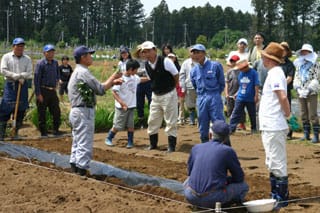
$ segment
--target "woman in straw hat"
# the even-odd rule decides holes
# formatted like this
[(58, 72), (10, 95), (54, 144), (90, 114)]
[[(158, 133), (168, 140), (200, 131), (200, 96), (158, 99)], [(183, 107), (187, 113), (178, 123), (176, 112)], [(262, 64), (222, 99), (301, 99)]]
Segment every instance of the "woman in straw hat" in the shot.
[(284, 54), (284, 48), (278, 43), (272, 42), (265, 48), (267, 49), (261, 51), (262, 58), (264, 65), (268, 70), (268, 74), (263, 87), (259, 111), (259, 118), (262, 140), (266, 156), (266, 164), (270, 173), (271, 196), (279, 202), (275, 208), (280, 208), (288, 205), (288, 177), (287, 168), (286, 145), (286, 138), (288, 131), (288, 126), (286, 118), (290, 116), (290, 108), (286, 93), (287, 88), (287, 84), (285, 76), (280, 64), (284, 62), (283, 58)]

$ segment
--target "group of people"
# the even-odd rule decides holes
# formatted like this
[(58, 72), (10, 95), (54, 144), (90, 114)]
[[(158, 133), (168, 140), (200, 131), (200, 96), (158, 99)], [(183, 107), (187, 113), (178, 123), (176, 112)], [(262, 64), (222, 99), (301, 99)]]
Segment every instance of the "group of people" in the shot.
[(15, 123), (13, 138), (19, 139), (18, 131), (21, 127), (25, 113), (29, 105), (28, 101), (28, 81), (34, 77), (35, 94), (37, 98), (38, 120), (41, 137), (48, 137), (46, 121), (47, 121), (46, 114), (47, 108), (48, 108), (53, 117), (53, 134), (57, 136), (61, 134), (59, 130), (60, 122), (60, 113), (59, 100), (56, 92), (56, 88), (59, 87), (59, 91), (60, 97), (63, 102), (63, 94), (67, 92), (67, 84), (72, 72), (72, 68), (68, 63), (69, 59), (66, 55), (62, 57), (62, 64), (59, 66), (58, 62), (54, 59), (54, 46), (50, 44), (44, 45), (43, 50), (44, 58), (39, 61), (36, 66), (34, 76), (32, 70), (32, 61), (30, 57), (24, 54), (25, 42), (23, 38), (15, 38), (12, 43), (12, 51), (3, 55), (1, 62), (1, 74), (4, 76), (5, 82), (4, 94), (1, 102), (0, 113), (1, 111), (0, 122), (0, 140), (3, 141), (5, 137), (7, 123), (11, 116)]
[[(128, 130), (128, 148), (134, 147), (134, 109), (138, 107), (139, 120), (145, 119), (143, 112), (145, 97), (147, 97), (149, 108), (148, 126), (147, 131), (149, 138), (149, 150), (158, 149), (159, 131), (165, 120), (165, 132), (168, 137), (168, 153), (176, 151), (178, 122), (184, 122), (184, 105), (189, 111), (191, 124), (195, 123), (195, 108), (198, 113), (198, 125), (201, 143), (192, 148), (188, 162), (188, 178), (184, 183), (186, 199), (194, 205), (212, 208), (215, 202), (226, 204), (234, 202), (242, 202), (249, 188), (244, 179), (244, 175), (235, 151), (231, 148), (230, 135), (235, 131), (238, 123), (245, 123), (244, 110), (246, 106), (250, 119), (252, 132), (257, 132), (256, 113), (258, 113), (259, 127), (266, 156), (266, 164), (270, 173), (271, 196), (279, 201), (277, 208), (287, 205), (288, 193), (288, 180), (286, 150), (286, 141), (289, 131), (287, 119), (290, 115), (291, 89), (295, 88), (298, 92), (304, 131), (303, 140), (310, 140), (311, 125), (314, 135), (311, 142), (318, 143), (319, 124), (317, 114), (317, 94), (319, 90), (319, 65), (317, 61), (317, 55), (310, 44), (304, 44), (298, 54), (298, 58), (292, 63), (289, 59), (291, 51), (287, 42), (280, 43), (272, 42), (264, 48), (263, 41), (264, 35), (258, 32), (254, 38), (255, 46), (247, 53), (247, 40), (242, 38), (237, 41), (238, 50), (230, 53), (226, 63), (231, 67), (225, 78), (223, 66), (219, 62), (210, 60), (206, 55), (206, 47), (201, 44), (196, 44), (189, 48), (190, 57), (179, 66), (177, 59), (170, 46), (163, 47), (163, 55), (158, 54), (157, 46), (149, 40), (139, 44), (132, 59), (128, 47), (120, 47), (119, 71), (115, 72), (102, 84), (90, 73), (89, 66), (93, 63), (92, 55), (95, 51), (85, 46), (75, 48), (73, 54), (76, 64), (74, 72), (67, 62), (68, 58), (63, 56), (61, 69), (54, 57), (55, 48), (50, 43), (43, 48), (44, 58), (37, 63), (34, 75), (34, 82), (39, 118), (39, 128), (42, 137), (47, 137), (46, 120), (47, 107), (53, 116), (54, 135), (59, 135), (60, 116), (59, 99), (56, 93), (56, 87), (60, 84), (60, 95), (67, 90), (71, 108), (69, 118), (72, 128), (73, 143), (71, 148), (70, 163), (72, 171), (81, 175), (86, 175), (92, 157), (96, 95), (104, 95), (106, 90), (112, 88), (112, 93), (115, 100), (115, 114), (113, 124), (105, 140), (106, 145), (113, 146), (112, 140), (117, 132), (124, 129)], [(1, 62), (1, 72), (6, 78), (4, 93), (0, 107), (0, 140), (4, 140), (6, 124), (15, 108), (17, 94), (21, 93), (16, 116), (16, 136), (22, 124), (23, 116), (28, 106), (28, 89), (25, 81), (32, 78), (32, 63), (30, 58), (23, 53), (25, 43), (22, 38), (15, 38), (13, 42), (13, 51), (3, 55)], [(230, 126), (224, 121), (222, 91), (225, 91), (230, 119)], [(209, 137), (210, 123), (212, 123), (212, 138)]]

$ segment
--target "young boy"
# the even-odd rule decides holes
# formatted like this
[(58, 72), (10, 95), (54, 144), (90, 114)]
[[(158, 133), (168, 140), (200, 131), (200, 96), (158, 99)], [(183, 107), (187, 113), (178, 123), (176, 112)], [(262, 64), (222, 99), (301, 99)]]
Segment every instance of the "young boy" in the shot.
[[(229, 60), (229, 65), (230, 69), (227, 71), (226, 78), (225, 83), (226, 81), (225, 89), (226, 109), (226, 117), (230, 117), (233, 111), (235, 104), (235, 99), (239, 86), (238, 77), (240, 73), (240, 70), (233, 68), (236, 66), (236, 62), (240, 60), (240, 57), (237, 55), (232, 55)], [(246, 116), (244, 111), (239, 124), (238, 129), (244, 130), (246, 129), (245, 124)]]
[(113, 146), (112, 140), (115, 136), (118, 131), (127, 128), (128, 134), (128, 141), (127, 148), (133, 148), (134, 124), (134, 110), (136, 106), (136, 96), (137, 86), (140, 82), (144, 82), (150, 80), (146, 77), (140, 77), (136, 75), (137, 71), (140, 66), (139, 62), (135, 60), (129, 59), (126, 64), (126, 70), (123, 74), (122, 78), (123, 82), (121, 85), (117, 85), (112, 88), (112, 92), (115, 99), (115, 113), (113, 122), (113, 126), (105, 140), (105, 144), (109, 146)]
[(230, 128), (231, 132), (235, 132), (237, 124), (239, 123), (242, 116), (244, 112), (244, 108), (246, 107), (250, 118), (251, 128), (251, 133), (257, 133), (256, 122), (256, 104), (258, 101), (259, 84), (258, 74), (255, 69), (249, 67), (249, 64), (247, 60), (239, 60), (236, 64), (235, 68), (241, 71), (238, 77), (239, 87), (235, 99), (235, 104), (234, 109), (231, 115), (230, 122)]

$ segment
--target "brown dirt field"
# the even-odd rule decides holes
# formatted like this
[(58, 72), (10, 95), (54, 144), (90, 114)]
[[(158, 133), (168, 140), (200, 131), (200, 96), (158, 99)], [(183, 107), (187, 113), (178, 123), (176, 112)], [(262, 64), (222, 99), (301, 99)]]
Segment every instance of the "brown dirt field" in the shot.
[[(57, 168), (50, 164), (40, 163), (36, 161), (28, 162), (24, 159), (12, 160), (3, 155), (0, 159), (0, 197), (2, 201), (0, 205), (0, 212), (191, 212), (192, 208), (185, 200), (183, 196), (176, 194), (169, 190), (150, 186), (134, 187), (135, 192), (127, 188), (121, 181), (111, 177), (91, 177), (85, 180), (76, 175), (72, 174), (66, 169)], [(183, 125), (179, 127), (177, 149), (176, 153), (166, 154), (167, 140), (162, 128), (160, 132), (160, 150), (145, 151), (148, 144), (148, 137), (145, 129), (135, 131), (135, 148), (126, 150), (126, 132), (119, 132), (114, 140), (115, 147), (107, 147), (104, 143), (106, 133), (95, 134), (94, 149), (94, 160), (104, 162), (121, 168), (146, 174), (176, 180), (182, 182), (186, 179), (186, 164), (191, 147), (199, 142), (199, 134), (196, 126)], [(319, 144), (314, 145), (294, 140), (287, 143), (289, 181), (290, 199), (302, 199), (320, 196), (320, 148)], [(269, 198), (269, 190), (268, 172), (264, 164), (264, 152), (259, 134), (250, 135), (243, 131), (231, 136), (232, 145), (237, 153), (246, 176), (246, 180), (250, 187), (246, 200)], [(54, 151), (65, 154), (70, 154), (71, 142), (71, 137), (42, 139), (35, 139), (39, 134), (34, 127), (26, 125), (21, 131), (21, 135), (29, 137), (34, 139), (19, 141), (5, 141), (11, 143), (27, 145), (49, 151)], [(301, 200), (294, 202), (290, 202), (289, 206), (280, 210), (280, 212), (319, 212), (320, 206), (320, 198)], [(246, 209), (237, 209), (229, 212), (246, 212)], [(295, 132), (294, 137), (299, 138), (299, 134)]]

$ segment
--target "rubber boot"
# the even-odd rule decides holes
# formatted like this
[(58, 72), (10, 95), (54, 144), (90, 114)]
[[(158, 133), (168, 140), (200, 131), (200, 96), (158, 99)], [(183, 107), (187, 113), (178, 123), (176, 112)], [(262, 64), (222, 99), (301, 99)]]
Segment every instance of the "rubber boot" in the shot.
[(149, 135), (150, 145), (148, 148), (148, 150), (151, 150), (159, 148), (157, 147), (158, 141), (158, 134), (152, 134), (154, 135)]
[(287, 140), (292, 140), (292, 137), (293, 131), (290, 129), (287, 135)]
[(108, 146), (114, 146), (112, 142), (112, 140), (116, 134), (117, 133), (114, 133), (111, 129), (108, 134), (108, 135), (105, 140), (105, 144)]
[(269, 177), (271, 189), (271, 197), (272, 199), (276, 199), (277, 195), (276, 179), (276, 177), (271, 173), (270, 172), (270, 177)]
[(13, 139), (16, 140), (20, 140), (21, 139), (18, 133), (20, 128), (22, 127), (22, 122), (20, 121), (19, 120), (16, 124), (16, 126)]
[(128, 138), (128, 143), (126, 147), (127, 148), (129, 149), (133, 147), (134, 146), (133, 143), (134, 132), (128, 132), (130, 131), (127, 132)]
[(0, 142), (3, 142), (5, 137), (7, 123), (5, 122), (0, 122)]
[(288, 199), (289, 195), (288, 186), (288, 177), (283, 177), (279, 178), (276, 178), (276, 194), (274, 198), (275, 199), (277, 200), (277, 204), (274, 209), (277, 210), (283, 207), (289, 206), (288, 205)]
[(320, 125), (317, 124), (313, 125), (313, 133), (314, 135), (312, 139), (312, 143), (318, 143), (319, 141), (319, 126)]
[(304, 123), (303, 126), (304, 131), (304, 135), (300, 140), (300, 141), (309, 140), (310, 140), (310, 124), (308, 123)]
[(193, 109), (192, 108), (189, 115), (190, 123), (188, 124), (192, 125), (195, 125), (195, 110)]
[(173, 136), (168, 136), (168, 147), (167, 151), (168, 153), (175, 152), (176, 144), (176, 140), (177, 138)]

